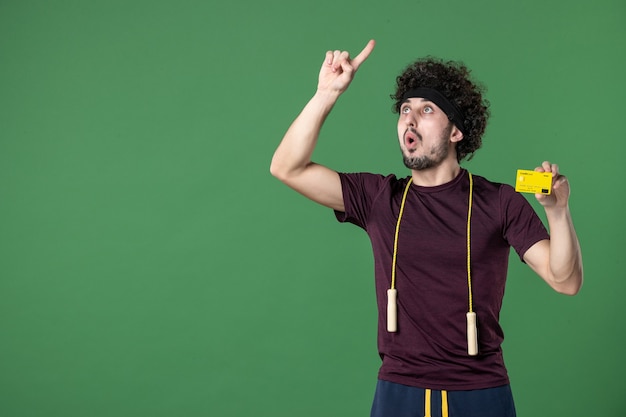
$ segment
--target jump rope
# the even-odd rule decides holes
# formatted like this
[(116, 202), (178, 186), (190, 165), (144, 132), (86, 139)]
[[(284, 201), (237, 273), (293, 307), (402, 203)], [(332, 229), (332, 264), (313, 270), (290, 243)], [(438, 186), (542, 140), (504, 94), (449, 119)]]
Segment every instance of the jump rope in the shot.
[[(469, 178), (469, 199), (467, 219), (467, 229), (466, 233), (467, 241), (467, 278), (469, 305), (468, 311), (466, 314), (468, 354), (473, 357), (478, 354), (478, 340), (476, 318), (476, 314), (473, 310), (473, 302), (471, 272), (471, 220), (473, 197), (473, 179), (472, 174), (468, 172)], [(412, 181), (412, 177), (407, 183), (402, 198), (395, 231), (394, 239), (392, 263), (391, 287), (387, 292), (387, 332), (397, 332), (397, 302), (396, 275), (396, 267), (398, 247), (398, 239), (401, 221), (404, 211), (406, 199)]]

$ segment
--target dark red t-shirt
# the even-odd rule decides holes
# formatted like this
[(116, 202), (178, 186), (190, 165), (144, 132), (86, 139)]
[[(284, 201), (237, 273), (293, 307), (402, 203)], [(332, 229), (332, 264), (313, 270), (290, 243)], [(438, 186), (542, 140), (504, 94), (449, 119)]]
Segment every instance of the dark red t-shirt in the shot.
[(536, 242), (549, 238), (547, 231), (527, 200), (509, 185), (494, 183), (478, 176), (473, 176), (474, 185), (471, 224), (471, 269), (473, 293), (473, 309), (477, 315), (479, 343), (479, 356), (469, 356), (467, 352), (466, 317), (469, 307), (467, 271), (467, 221), (469, 194), (469, 175), (465, 169), (451, 182), (436, 187), (423, 187), (412, 184), (408, 193), (399, 233), (396, 275), (396, 287), (398, 291), (398, 331), (390, 334), (386, 329), (387, 291), (390, 287), (394, 234), (403, 192), (409, 178), (398, 179), (393, 175), (385, 176), (366, 173), (340, 174), (346, 212), (335, 212), (339, 222), (350, 222), (365, 229), (371, 240), (374, 255), (376, 291), (379, 314), (378, 325), (378, 349), (383, 362), (378, 375), (380, 379), (411, 386), (434, 389), (463, 390), (490, 388), (509, 383), (501, 348), (503, 332), (499, 324), (499, 315), (504, 294), (510, 247), (514, 248), (520, 257)]

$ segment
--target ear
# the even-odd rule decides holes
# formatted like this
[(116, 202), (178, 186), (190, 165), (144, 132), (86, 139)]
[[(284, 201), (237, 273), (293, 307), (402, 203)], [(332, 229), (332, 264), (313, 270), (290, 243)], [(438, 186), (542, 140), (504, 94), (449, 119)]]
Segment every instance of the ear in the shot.
[(464, 137), (463, 133), (458, 129), (456, 125), (452, 124), (452, 129), (450, 133), (450, 141), (454, 143), (460, 142)]

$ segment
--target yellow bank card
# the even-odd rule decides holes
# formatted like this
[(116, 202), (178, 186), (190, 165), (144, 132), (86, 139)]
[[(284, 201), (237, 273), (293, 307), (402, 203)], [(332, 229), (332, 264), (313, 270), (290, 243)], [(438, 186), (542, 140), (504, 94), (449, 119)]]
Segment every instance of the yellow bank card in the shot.
[(528, 170), (517, 170), (517, 176), (516, 180), (515, 191), (518, 192), (549, 195), (551, 193), (552, 181), (552, 176), (551, 172), (539, 172)]

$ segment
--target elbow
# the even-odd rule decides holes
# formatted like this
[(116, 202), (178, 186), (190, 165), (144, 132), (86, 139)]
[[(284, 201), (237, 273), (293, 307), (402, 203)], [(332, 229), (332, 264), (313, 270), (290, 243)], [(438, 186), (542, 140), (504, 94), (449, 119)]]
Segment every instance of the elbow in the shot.
[(574, 296), (578, 294), (580, 290), (580, 286), (576, 287), (555, 288), (556, 291), (561, 294), (569, 296)]
[(273, 160), (272, 163), (270, 165), (270, 174), (275, 177), (278, 177), (279, 173), (278, 169), (274, 163)]
[(280, 165), (277, 160), (276, 154), (273, 155), (270, 165), (270, 171), (271, 175), (277, 178), (280, 178), (281, 174), (281, 172)]
[(285, 182), (285, 180), (287, 176), (285, 170), (274, 160), (273, 159), (270, 165), (270, 172), (272, 176), (276, 178), (282, 182)]
[(302, 172), (305, 167), (301, 167), (297, 165), (292, 164), (291, 161), (285, 160), (281, 158), (274, 156), (271, 162), (270, 167), (270, 171), (271, 175), (279, 180), (284, 183), (288, 185)]
[(559, 293), (564, 295), (573, 296), (577, 295), (580, 291), (582, 287), (583, 283), (583, 275), (582, 270), (577, 273), (572, 275), (565, 281), (554, 285), (554, 289)]

